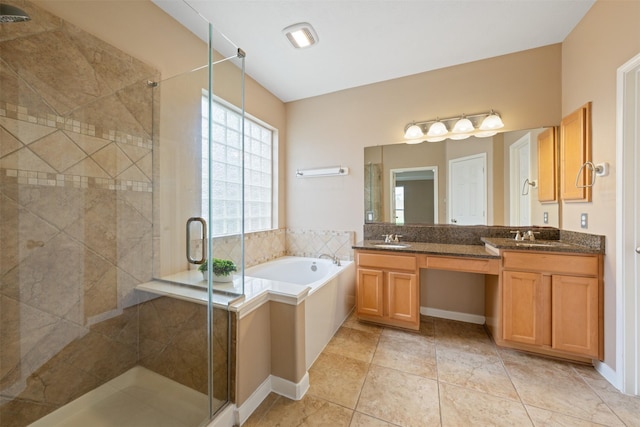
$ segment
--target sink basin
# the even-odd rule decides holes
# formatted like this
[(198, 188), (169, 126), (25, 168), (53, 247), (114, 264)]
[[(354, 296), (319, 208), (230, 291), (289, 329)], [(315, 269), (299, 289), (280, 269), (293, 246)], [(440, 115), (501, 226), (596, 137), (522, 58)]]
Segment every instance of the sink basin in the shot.
[(563, 247), (568, 246), (567, 244), (558, 242), (518, 242), (514, 244), (518, 247), (531, 247), (529, 248), (538, 247)]
[(398, 249), (406, 248), (410, 246), (409, 244), (397, 244), (389, 243), (386, 243), (382, 244), (375, 244), (374, 246), (379, 248)]

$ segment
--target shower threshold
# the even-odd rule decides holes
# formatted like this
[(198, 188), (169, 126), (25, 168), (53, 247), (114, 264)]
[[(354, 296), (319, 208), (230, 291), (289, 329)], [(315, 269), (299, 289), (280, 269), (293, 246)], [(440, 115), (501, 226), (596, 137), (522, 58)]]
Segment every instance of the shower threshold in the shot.
[(35, 422), (31, 427), (144, 427), (192, 427), (201, 425), (208, 417), (208, 396), (194, 390), (140, 366), (136, 366), (121, 375), (93, 390)]

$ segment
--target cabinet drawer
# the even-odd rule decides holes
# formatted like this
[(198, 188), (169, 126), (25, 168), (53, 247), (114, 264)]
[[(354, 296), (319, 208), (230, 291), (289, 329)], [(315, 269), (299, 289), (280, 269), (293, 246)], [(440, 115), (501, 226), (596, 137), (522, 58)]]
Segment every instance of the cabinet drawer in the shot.
[(599, 257), (594, 255), (585, 256), (575, 255), (564, 255), (548, 253), (514, 252), (505, 251), (502, 256), (503, 262), (503, 268), (526, 271), (532, 271), (544, 273), (552, 273), (571, 274), (585, 276), (598, 276)]
[(357, 253), (357, 266), (368, 266), (382, 269), (405, 270), (415, 271), (417, 268), (416, 256), (393, 255), (387, 254), (361, 253)]
[(429, 256), (424, 256), (421, 262), (421, 268), (446, 270), (466, 272), (486, 274), (493, 274), (497, 275), (499, 272), (499, 259), (479, 259), (473, 258), (451, 257)]

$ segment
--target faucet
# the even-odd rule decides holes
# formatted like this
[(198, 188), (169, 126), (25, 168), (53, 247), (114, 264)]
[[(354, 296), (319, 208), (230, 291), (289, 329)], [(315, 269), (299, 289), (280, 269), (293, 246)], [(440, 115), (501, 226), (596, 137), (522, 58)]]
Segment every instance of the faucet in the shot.
[(318, 255), (318, 259), (320, 259), (324, 257), (331, 259), (332, 263), (338, 266), (341, 266), (340, 261), (337, 256), (335, 256), (328, 254), (323, 254), (325, 253)]
[(525, 241), (523, 240), (536, 241), (535, 234), (540, 234), (540, 232), (535, 232), (531, 230), (525, 231), (521, 233), (518, 229), (517, 231), (510, 231), (511, 234), (515, 234), (515, 235), (514, 239), (518, 241)]
[(384, 242), (387, 243), (399, 243), (399, 238), (403, 236), (402, 235), (394, 234), (390, 234), (386, 235), (382, 235), (384, 236)]

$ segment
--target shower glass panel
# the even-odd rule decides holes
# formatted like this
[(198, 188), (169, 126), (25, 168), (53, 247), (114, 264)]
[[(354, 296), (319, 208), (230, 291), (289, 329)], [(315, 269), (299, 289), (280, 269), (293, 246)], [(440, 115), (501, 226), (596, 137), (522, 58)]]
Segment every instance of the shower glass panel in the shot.
[[(209, 92), (229, 106), (238, 106), (242, 121), (243, 64), (235, 46), (229, 46), (233, 59), (208, 66), (223, 57), (213, 53), (207, 40), (217, 37), (209, 23), (200, 18), (205, 36), (202, 45), (202, 68), (173, 77), (160, 75), (156, 69), (26, 1), (2, 1), (16, 4), (33, 18), (30, 22), (3, 24), (21, 26), (19, 30), (0, 34), (0, 426), (98, 425), (129, 426), (203, 426), (232, 398), (231, 347), (230, 333), (234, 326), (227, 304), (243, 292), (243, 232), (212, 238), (210, 226), (204, 239), (208, 256), (233, 260), (239, 266), (233, 284), (216, 284), (185, 259), (187, 245), (196, 252), (203, 243), (187, 242), (185, 230), (187, 218), (203, 216), (210, 225), (217, 211), (215, 194), (205, 201), (216, 153), (203, 160), (203, 152), (209, 152)], [(199, 297), (186, 299), (179, 293), (153, 293), (148, 286), (158, 283), (197, 291)], [(171, 284), (172, 274), (196, 275), (197, 280)], [(112, 63), (106, 64), (90, 60), (97, 57)]]

